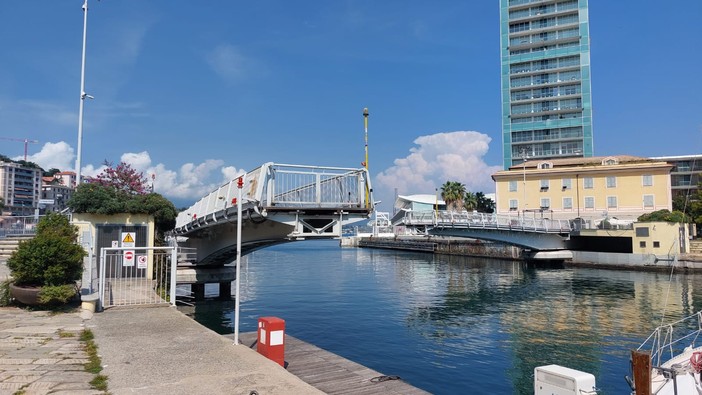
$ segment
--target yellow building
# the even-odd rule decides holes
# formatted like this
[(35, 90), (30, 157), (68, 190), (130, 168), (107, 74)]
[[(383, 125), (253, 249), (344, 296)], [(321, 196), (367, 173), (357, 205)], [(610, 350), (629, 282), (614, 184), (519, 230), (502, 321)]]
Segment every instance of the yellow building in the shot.
[(625, 221), (634, 220), (642, 214), (664, 209), (672, 210), (671, 185), (670, 173), (673, 166), (663, 161), (631, 156), (621, 155), (618, 156), (540, 160), (531, 160), (491, 175), (496, 184), (496, 213), (501, 214), (508, 214), (534, 216), (555, 219), (567, 219), (582, 218), (586, 220), (598, 220), (607, 217)]

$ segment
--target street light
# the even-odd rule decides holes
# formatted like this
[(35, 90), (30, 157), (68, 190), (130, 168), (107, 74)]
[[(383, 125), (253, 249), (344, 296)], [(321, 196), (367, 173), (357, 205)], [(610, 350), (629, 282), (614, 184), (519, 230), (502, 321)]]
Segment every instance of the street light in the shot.
[(523, 199), (524, 203), (523, 208), (524, 206), (523, 213), (523, 217), (525, 216), (527, 207), (528, 207), (527, 201), (526, 180), (526, 159), (528, 156), (528, 152), (526, 151), (530, 148), (527, 146), (522, 146), (524, 147), (520, 147), (519, 151), (523, 162), (523, 193), (524, 197)]
[(82, 8), (84, 12), (83, 40), (82, 47), (81, 78), (79, 114), (77, 151), (76, 170), (76, 186), (81, 183), (81, 168), (82, 146), (83, 122), (84, 103), (86, 98), (93, 99), (93, 96), (86, 94), (85, 89), (85, 74), (86, 52), (87, 30), (88, 0), (84, 0)]

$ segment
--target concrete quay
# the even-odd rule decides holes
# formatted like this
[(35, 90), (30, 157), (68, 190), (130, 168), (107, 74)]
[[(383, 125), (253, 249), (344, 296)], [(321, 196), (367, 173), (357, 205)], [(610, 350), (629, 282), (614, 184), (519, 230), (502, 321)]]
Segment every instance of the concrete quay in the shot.
[(90, 382), (96, 375), (85, 371), (84, 364), (88, 362), (88, 357), (80, 340), (80, 335), (84, 328), (85, 314), (79, 311), (71, 313), (55, 313), (44, 311), (31, 311), (12, 307), (0, 308), (0, 395), (22, 394), (26, 395), (63, 394), (90, 395), (103, 393), (91, 388)]
[(274, 362), (267, 359), (245, 345), (234, 345), (232, 341), (204, 327), (172, 307), (112, 308), (104, 312), (95, 314), (86, 326), (93, 331), (104, 368), (102, 374), (108, 377), (108, 390), (110, 394), (174, 394), (236, 394), (249, 395), (255, 391), (259, 394), (324, 394), (319, 390), (304, 382)]

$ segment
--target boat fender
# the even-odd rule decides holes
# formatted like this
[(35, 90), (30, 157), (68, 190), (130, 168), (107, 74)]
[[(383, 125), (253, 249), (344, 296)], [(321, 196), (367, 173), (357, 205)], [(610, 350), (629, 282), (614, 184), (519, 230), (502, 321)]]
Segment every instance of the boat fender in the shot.
[(698, 373), (702, 372), (702, 352), (698, 351), (692, 354), (690, 358), (690, 364), (693, 369)]

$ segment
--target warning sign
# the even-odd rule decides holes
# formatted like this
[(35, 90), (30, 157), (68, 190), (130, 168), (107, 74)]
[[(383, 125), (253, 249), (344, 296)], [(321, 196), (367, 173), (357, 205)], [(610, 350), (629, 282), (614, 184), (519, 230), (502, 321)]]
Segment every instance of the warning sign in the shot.
[(134, 260), (135, 254), (133, 250), (126, 250), (128, 251), (124, 251), (123, 260), (123, 266), (128, 267), (134, 266)]
[(133, 248), (135, 247), (136, 232), (122, 232), (121, 235), (122, 247)]
[(147, 256), (145, 255), (141, 255), (137, 256), (137, 268), (140, 269), (146, 269), (147, 267)]

